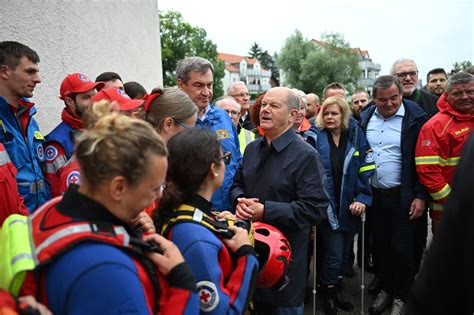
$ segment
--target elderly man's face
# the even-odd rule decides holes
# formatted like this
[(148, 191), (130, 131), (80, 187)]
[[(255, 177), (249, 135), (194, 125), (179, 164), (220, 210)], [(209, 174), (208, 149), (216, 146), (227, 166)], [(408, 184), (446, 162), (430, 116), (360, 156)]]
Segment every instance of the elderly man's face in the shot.
[(289, 127), (293, 125), (295, 119), (298, 114), (298, 109), (289, 110), (286, 104), (286, 100), (289, 90), (284, 88), (274, 88), (267, 91), (263, 99), (259, 117), (260, 119), (260, 127), (264, 130), (265, 134), (270, 134), (274, 139), (286, 131)]
[(403, 96), (409, 96), (413, 94), (417, 87), (418, 81), (418, 71), (416, 65), (412, 62), (406, 61), (398, 64), (394, 67), (394, 75), (398, 77), (402, 83), (403, 89)]
[(474, 80), (469, 83), (465, 84), (451, 84), (451, 90), (446, 92), (446, 98), (449, 104), (457, 111), (463, 113), (470, 113), (474, 112)]
[(377, 89), (374, 101), (376, 105), (378, 113), (385, 118), (388, 118), (392, 116), (397, 112), (401, 105), (402, 101), (402, 95), (399, 91), (398, 87), (393, 83), (392, 86), (386, 89)]
[(443, 93), (446, 85), (446, 75), (443, 73), (437, 73), (435, 74), (430, 74), (428, 79), (427, 86), (428, 90), (432, 93), (439, 96)]
[(238, 84), (234, 86), (233, 85), (231, 96), (234, 97), (241, 106), (242, 112), (243, 113), (249, 109), (250, 102), (250, 96), (247, 87), (243, 84)]
[(229, 116), (233, 122), (236, 128), (238, 126), (239, 120), (241, 116), (240, 112), (239, 107), (233, 100), (229, 99), (220, 100), (217, 106), (226, 111)]

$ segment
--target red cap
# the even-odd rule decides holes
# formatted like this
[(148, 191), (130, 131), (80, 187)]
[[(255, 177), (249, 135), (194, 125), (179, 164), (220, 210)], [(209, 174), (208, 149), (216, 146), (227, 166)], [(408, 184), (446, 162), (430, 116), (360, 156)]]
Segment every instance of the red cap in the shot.
[(107, 100), (111, 102), (116, 101), (119, 106), (119, 110), (123, 111), (136, 109), (143, 104), (144, 100), (132, 100), (122, 89), (112, 88), (108, 88), (101, 90), (92, 97), (93, 102), (97, 102), (103, 100)]
[(64, 100), (64, 99), (72, 94), (77, 93), (83, 93), (93, 89), (100, 89), (106, 84), (102, 82), (93, 82), (85, 75), (81, 73), (74, 73), (69, 75), (65, 78), (61, 84), (60, 89), (60, 99)]

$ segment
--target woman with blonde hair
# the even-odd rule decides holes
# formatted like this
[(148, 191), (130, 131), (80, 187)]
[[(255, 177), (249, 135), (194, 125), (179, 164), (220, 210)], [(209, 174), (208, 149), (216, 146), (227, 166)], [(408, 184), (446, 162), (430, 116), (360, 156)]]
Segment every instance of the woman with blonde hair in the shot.
[(351, 116), (349, 106), (343, 98), (337, 97), (330, 97), (324, 101), (316, 120), (316, 126), (311, 129), (316, 135), (316, 148), (321, 155), (327, 178), (328, 192), (330, 199), (330, 204), (327, 210), (327, 218), (318, 227), (318, 241), (322, 249), (322, 259), (318, 272), (318, 282), (325, 295), (324, 309), (326, 314), (337, 314), (337, 307), (347, 311), (353, 311), (353, 305), (349, 302), (343, 300), (341, 293), (342, 276), (346, 268), (351, 242), (360, 224), (359, 216), (365, 212), (367, 206), (371, 205), (372, 197), (369, 179), (375, 168), (372, 152), (364, 134), (356, 122)]
[(53, 199), (37, 210), (31, 220), (36, 258), (40, 264), (40, 294), (53, 312), (59, 314), (110, 314), (115, 313), (154, 314), (161, 313), (178, 314), (198, 311), (198, 299), (194, 279), (177, 247), (171, 242), (156, 234), (151, 234), (142, 238), (135, 230), (130, 222), (150, 203), (161, 196), (167, 168), (167, 149), (161, 138), (148, 123), (111, 111), (107, 102), (94, 103), (84, 120), (88, 129), (83, 132), (76, 145), (75, 156), (81, 171), (81, 186), (70, 186), (63, 196)]

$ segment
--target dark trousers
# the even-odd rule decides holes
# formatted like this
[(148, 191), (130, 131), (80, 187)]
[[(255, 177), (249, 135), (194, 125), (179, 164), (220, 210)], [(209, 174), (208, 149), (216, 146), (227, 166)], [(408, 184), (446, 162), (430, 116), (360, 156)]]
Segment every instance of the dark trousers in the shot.
[(428, 231), (428, 222), (427, 217), (428, 209), (426, 209), (421, 217), (415, 219), (416, 223), (415, 239), (414, 252), (414, 264), (415, 269), (414, 271), (416, 275), (420, 268), (421, 263), (426, 246), (427, 237)]
[[(369, 208), (366, 213), (365, 232), (365, 237), (364, 242), (365, 246), (364, 251), (364, 257), (365, 265), (366, 267), (373, 253), (373, 222), (372, 224), (374, 214)], [(347, 266), (348, 268), (353, 266), (355, 261), (356, 255), (357, 257), (357, 263), (360, 268), (362, 265), (362, 257), (361, 259), (362, 251), (362, 224), (359, 233), (358, 231), (357, 250), (357, 255), (353, 248), (354, 246), (354, 239), (351, 244), (350, 249), (349, 258)], [(374, 263), (374, 259), (372, 257), (372, 263)]]
[(396, 297), (405, 301), (414, 278), (414, 251), (415, 229), (416, 225), (414, 221), (409, 220), (409, 209), (401, 208), (401, 196), (399, 190), (385, 190), (373, 189), (374, 232), (374, 242), (375, 242), (377, 266), (376, 274), (381, 280), (382, 289), (388, 293), (392, 294)]

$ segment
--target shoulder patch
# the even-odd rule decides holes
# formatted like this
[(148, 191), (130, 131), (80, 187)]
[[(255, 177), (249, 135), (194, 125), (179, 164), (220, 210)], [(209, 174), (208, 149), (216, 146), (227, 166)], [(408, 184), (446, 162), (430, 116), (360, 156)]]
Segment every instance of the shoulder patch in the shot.
[(220, 130), (216, 130), (216, 132), (218, 140), (227, 139), (225, 138), (230, 138), (228, 130), (224, 129), (218, 129)]
[(45, 150), (45, 157), (46, 161), (53, 161), (58, 155), (58, 150), (52, 145), (48, 145)]
[(66, 181), (66, 185), (68, 188), (71, 184), (80, 185), (80, 172), (78, 171), (71, 171), (67, 176)]
[(365, 162), (368, 163), (373, 163), (374, 161), (374, 155), (372, 150), (371, 150), (366, 153)]
[(197, 285), (200, 303), (200, 309), (204, 312), (210, 312), (216, 308), (220, 300), (216, 286), (213, 282), (207, 281), (199, 281)]

